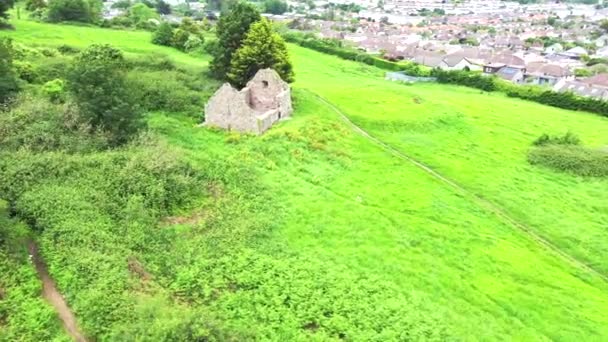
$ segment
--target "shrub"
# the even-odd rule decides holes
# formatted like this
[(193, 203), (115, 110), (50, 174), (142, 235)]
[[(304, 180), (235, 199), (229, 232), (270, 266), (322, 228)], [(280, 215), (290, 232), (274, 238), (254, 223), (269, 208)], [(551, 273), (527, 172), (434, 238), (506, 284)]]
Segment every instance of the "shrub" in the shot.
[(58, 47), (57, 48), (58, 52), (59, 52), (64, 55), (71, 55), (80, 52), (80, 49), (77, 48), (69, 45), (63, 44)]
[(13, 68), (13, 54), (12, 41), (6, 38), (0, 38), (0, 103), (4, 102), (20, 89), (17, 80), (17, 76)]
[(56, 79), (47, 82), (42, 86), (42, 91), (48, 99), (54, 102), (62, 102), (65, 100), (64, 83), (63, 79)]
[(37, 83), (44, 83), (59, 78), (64, 79), (67, 75), (68, 70), (70, 66), (72, 59), (67, 57), (61, 56), (57, 56), (59, 57), (41, 59), (37, 62), (35, 70), (36, 72), (36, 79)]
[(128, 16), (132, 19), (135, 24), (138, 24), (146, 22), (151, 19), (155, 19), (159, 17), (155, 10), (149, 7), (142, 3), (136, 3), (130, 8), (128, 12)]
[(55, 104), (44, 98), (31, 93), (24, 93), (18, 97), (11, 109), (0, 113), (0, 148), (6, 150), (17, 150), (21, 148), (37, 152), (53, 150), (61, 150), (69, 152), (77, 152), (92, 151), (106, 146), (106, 139), (104, 135), (91, 131), (89, 127), (78, 120), (78, 116), (73, 107)]
[(198, 50), (203, 46), (204, 42), (204, 40), (198, 36), (191, 34), (190, 34), (187, 40), (184, 45), (184, 50), (188, 52), (192, 52)]
[(148, 70), (174, 70), (175, 66), (173, 62), (165, 55), (161, 54), (156, 54), (152, 53), (147, 55), (134, 58), (127, 61), (129, 68), (140, 68)]
[(282, 14), (288, 11), (288, 5), (287, 3), (280, 0), (267, 0), (263, 2), (264, 11), (265, 13), (278, 14)]
[(575, 134), (571, 132), (568, 132), (562, 136), (552, 136), (545, 133), (535, 140), (533, 143), (534, 146), (543, 146), (552, 144), (555, 145), (580, 145), (581, 141), (579, 137)]
[(608, 152), (575, 145), (551, 144), (535, 147), (530, 150), (528, 157), (529, 162), (534, 165), (542, 165), (559, 171), (568, 172), (577, 175), (583, 176), (608, 177)]
[(199, 91), (191, 89), (179, 78), (179, 73), (175, 71), (146, 71), (136, 70), (129, 72), (128, 79), (135, 89), (139, 90), (138, 102), (147, 110), (151, 111), (158, 110), (163, 110), (171, 112), (192, 112), (196, 113), (201, 111), (204, 105), (203, 99)]
[(51, 22), (71, 21), (86, 22), (93, 22), (96, 18), (90, 2), (86, 0), (50, 0), (48, 4), (48, 20)]
[(169, 23), (163, 21), (157, 28), (154, 32), (152, 38), (152, 43), (159, 45), (167, 46), (171, 46), (172, 41), (173, 37), (173, 29)]
[(186, 31), (179, 28), (173, 32), (173, 36), (171, 40), (171, 45), (179, 50), (184, 51), (185, 49), (185, 45), (188, 40), (191, 34)]
[(76, 57), (68, 74), (68, 79), (67, 87), (76, 101), (83, 120), (91, 124), (95, 128), (102, 129), (112, 134), (114, 144), (120, 144), (125, 142), (144, 125), (141, 112), (136, 102), (135, 90), (127, 84), (125, 71), (126, 65), (121, 51), (108, 45), (92, 45)]
[(14, 1), (12, 0), (1, 0), (0, 3), (0, 28), (7, 25), (4, 21), (4, 19), (8, 19), (8, 10), (13, 7)]
[(40, 9), (46, 8), (46, 2), (43, 0), (26, 0), (25, 2), (25, 6), (28, 11), (34, 11)]
[(495, 77), (490, 76), (479, 73), (463, 71), (446, 71), (438, 69), (433, 69), (432, 75), (436, 77), (438, 82), (443, 83), (457, 84), (487, 91), (494, 91), (498, 89)]
[(35, 70), (31, 63), (23, 61), (15, 61), (14, 64), (14, 68), (19, 78), (30, 83), (34, 82), (37, 78), (37, 75)]

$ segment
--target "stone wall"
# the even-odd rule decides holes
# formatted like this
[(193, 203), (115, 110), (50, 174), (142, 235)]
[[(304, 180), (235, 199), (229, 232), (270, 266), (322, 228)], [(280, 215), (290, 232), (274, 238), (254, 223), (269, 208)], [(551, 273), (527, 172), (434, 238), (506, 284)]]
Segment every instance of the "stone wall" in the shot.
[(278, 120), (290, 116), (293, 111), (289, 85), (281, 79), (279, 75), (272, 69), (264, 69), (257, 72), (252, 80), (248, 82), (246, 87), (238, 91), (227, 83), (223, 84), (205, 106), (205, 125), (243, 132), (260, 134), (267, 130)]

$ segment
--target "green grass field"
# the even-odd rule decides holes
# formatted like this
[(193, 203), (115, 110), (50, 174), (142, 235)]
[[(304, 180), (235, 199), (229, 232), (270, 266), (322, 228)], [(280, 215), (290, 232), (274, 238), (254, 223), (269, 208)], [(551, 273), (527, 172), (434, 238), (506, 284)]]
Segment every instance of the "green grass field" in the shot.
[[(608, 285), (601, 277), (573, 264), (463, 194), (368, 139), (339, 117), (337, 110), (346, 114), (353, 122), (393, 148), (425, 164), (464, 188), (468, 193), (488, 201), (568, 255), (607, 276), (608, 224), (608, 180), (572, 176), (527, 164), (526, 154), (531, 142), (543, 133), (576, 132), (588, 146), (608, 146), (608, 119), (590, 114), (561, 110), (459, 87), (432, 84), (402, 85), (383, 80), (383, 71), (290, 45), (296, 73), (294, 117), (277, 125), (261, 138), (195, 127), (199, 120), (180, 113), (150, 113), (149, 127), (184, 152), (184, 157), (200, 168), (208, 168), (211, 160), (225, 161), (220, 172), (225, 182), (199, 219), (163, 227), (162, 240), (162, 249), (139, 256), (158, 284), (180, 304), (198, 308), (230, 329), (263, 340), (437, 340), (600, 341), (608, 339)], [(17, 21), (15, 32), (1, 32), (20, 43), (46, 46), (71, 45), (82, 47), (92, 42), (111, 43), (133, 54), (164, 53), (181, 65), (205, 68), (207, 60), (149, 44), (149, 34)], [(67, 298), (78, 298), (80, 293), (70, 293), (69, 281), (57, 281)], [(153, 315), (144, 310), (133, 315), (144, 322)], [(51, 274), (61, 272), (62, 264), (49, 264)], [(94, 323), (80, 322), (86, 328)]]

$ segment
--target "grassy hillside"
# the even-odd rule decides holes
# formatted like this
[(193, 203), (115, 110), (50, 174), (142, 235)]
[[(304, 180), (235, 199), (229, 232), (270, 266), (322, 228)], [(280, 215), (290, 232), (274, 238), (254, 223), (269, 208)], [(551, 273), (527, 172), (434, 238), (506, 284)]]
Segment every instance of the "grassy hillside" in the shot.
[[(360, 72), (343, 72), (337, 67), (349, 65), (304, 49), (296, 48), (297, 63), (305, 70), (314, 71), (300, 73), (299, 82), (331, 101), (349, 116), (354, 122), (399, 150), (434, 168), (476, 194), (497, 204), (521, 222), (602, 273), (608, 274), (608, 260), (602, 257), (608, 253), (608, 232), (605, 228), (608, 221), (608, 202), (601, 196), (608, 188), (608, 179), (576, 177), (529, 165), (526, 159), (531, 143), (543, 133), (562, 134), (570, 131), (580, 136), (584, 143), (592, 147), (608, 146), (608, 119), (591, 114), (566, 111), (461, 87), (449, 87), (433, 84), (421, 84), (410, 86), (388, 83)], [(328, 68), (330, 61), (337, 63)]]
[[(593, 115), (564, 111), (463, 88), (430, 84), (406, 86), (384, 81), (380, 70), (291, 46), (296, 74), (294, 116), (259, 138), (197, 127), (196, 113), (149, 113), (150, 130), (167, 142), (181, 160), (191, 163), (200, 193), (195, 205), (183, 206), (162, 219), (152, 210), (165, 201), (162, 192), (149, 192), (154, 202), (150, 210), (137, 190), (164, 180), (155, 170), (169, 159), (160, 148), (62, 156), (54, 163), (45, 163), (45, 156), (19, 154), (15, 160), (62, 170), (64, 161), (71, 166), (47, 179), (26, 179), (24, 193), (17, 201), (24, 212), (44, 218), (45, 229), (37, 234), (51, 274), (74, 309), (86, 334), (99, 340), (169, 340), (185, 336), (225, 339), (316, 340), (605, 340), (608, 336), (608, 286), (601, 278), (569, 262), (479, 204), (472, 195), (486, 199), (560, 250), (606, 274), (608, 267), (603, 257), (608, 247), (606, 232), (608, 205), (604, 199), (608, 184), (605, 179), (581, 178), (527, 165), (526, 152), (533, 140), (543, 133), (575, 132), (590, 146), (607, 145), (608, 120)], [(108, 42), (140, 57), (161, 51), (179, 64), (203, 70), (209, 57), (197, 58), (150, 44), (146, 33), (39, 24), (17, 20), (15, 32), (0, 32), (24, 44), (85, 46), (91, 42)], [(433, 168), (467, 190), (463, 194), (366, 136), (339, 117), (341, 113), (385, 143)], [(116, 203), (109, 201), (115, 192), (133, 191)], [(89, 248), (95, 252), (85, 259), (72, 258)], [(21, 164), (7, 169), (19, 176)], [(49, 205), (41, 194), (58, 199)]]

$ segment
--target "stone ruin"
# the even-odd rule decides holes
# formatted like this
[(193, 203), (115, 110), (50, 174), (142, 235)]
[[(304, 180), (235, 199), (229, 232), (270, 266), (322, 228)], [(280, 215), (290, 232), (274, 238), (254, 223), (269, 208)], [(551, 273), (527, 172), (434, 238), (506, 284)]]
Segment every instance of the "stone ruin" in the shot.
[(261, 134), (270, 128), (276, 121), (290, 116), (293, 110), (289, 85), (281, 79), (277, 72), (271, 69), (263, 69), (258, 71), (242, 90), (237, 90), (227, 83), (220, 87), (205, 106), (205, 126), (215, 127), (247, 133)]

